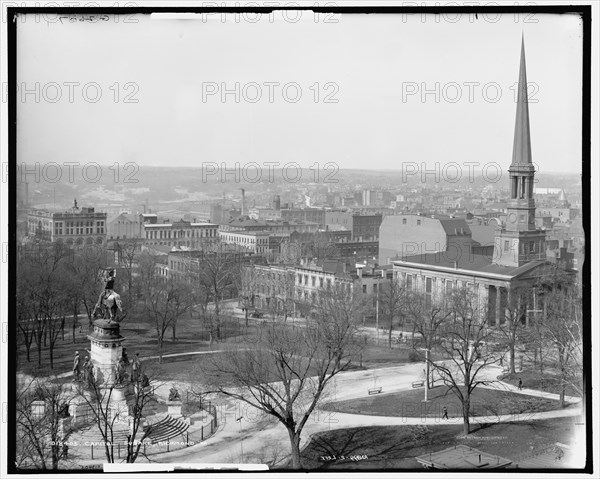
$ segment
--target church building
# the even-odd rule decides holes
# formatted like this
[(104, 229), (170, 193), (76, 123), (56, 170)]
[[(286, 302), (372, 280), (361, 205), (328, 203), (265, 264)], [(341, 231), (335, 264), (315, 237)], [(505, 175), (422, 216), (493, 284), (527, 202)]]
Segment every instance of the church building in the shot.
[(535, 284), (541, 268), (546, 262), (546, 231), (536, 227), (535, 219), (534, 182), (535, 169), (532, 162), (524, 43), (522, 41), (512, 162), (509, 168), (510, 196), (507, 206), (507, 219), (495, 233), (493, 251), (478, 250), (464, 244), (459, 248), (449, 248), (445, 251), (404, 256), (392, 262), (395, 277), (404, 282), (408, 288), (424, 292), (428, 298), (441, 297), (452, 292), (454, 288), (468, 288), (479, 297), (480, 304), (487, 305), (488, 320), (491, 326), (498, 326), (506, 320), (504, 312), (511, 291), (519, 287)]

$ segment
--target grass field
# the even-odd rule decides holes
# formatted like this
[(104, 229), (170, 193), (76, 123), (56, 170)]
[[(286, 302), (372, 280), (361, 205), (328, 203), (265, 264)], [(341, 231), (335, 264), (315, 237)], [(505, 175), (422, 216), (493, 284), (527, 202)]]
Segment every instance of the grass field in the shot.
[[(376, 395), (350, 400), (327, 404), (325, 408), (338, 412), (345, 413), (384, 416), (409, 417), (432, 417), (441, 418), (443, 406), (447, 407), (449, 417), (462, 417), (462, 406), (456, 395), (445, 386), (438, 386), (428, 391), (428, 402), (423, 402), (424, 396), (424, 389), (420, 388), (402, 392)], [(481, 416), (507, 414), (520, 415), (535, 412), (558, 409), (560, 405), (558, 401), (514, 393), (510, 392), (478, 387), (473, 392), (471, 398), (471, 416)]]
[[(523, 382), (523, 387), (559, 394), (561, 391), (561, 382), (558, 375), (547, 369), (546, 369), (542, 375), (539, 370), (529, 369), (513, 374), (509, 374), (502, 376), (501, 380), (515, 386), (518, 384), (520, 378)], [(581, 396), (570, 384), (566, 384), (565, 389), (565, 393), (570, 396)]]
[[(256, 320), (251, 319), (247, 328), (243, 318), (229, 317), (225, 315), (222, 326), (222, 340), (210, 345), (208, 332), (204, 327), (200, 319), (189, 317), (181, 318), (177, 324), (177, 338), (173, 339), (169, 330), (164, 338), (163, 355), (205, 351), (235, 345), (257, 344), (258, 332)], [(87, 354), (85, 349), (91, 349), (88, 337), (88, 320), (86, 316), (81, 315), (78, 320), (82, 330), (77, 326), (73, 336), (72, 320), (68, 318), (64, 333), (64, 340), (60, 334), (54, 349), (54, 369), (50, 368), (48, 345), (41, 347), (41, 366), (38, 365), (38, 352), (35, 340), (31, 345), (29, 362), (27, 359), (26, 350), (21, 333), (17, 330), (17, 369), (21, 372), (39, 375), (61, 374), (71, 371), (74, 354), (77, 349), (84, 358)], [(128, 318), (121, 323), (121, 335), (127, 339), (122, 343), (131, 359), (138, 352), (142, 359), (158, 355), (158, 343), (156, 337), (155, 325), (148, 319)], [(382, 367), (409, 361), (410, 348), (405, 345), (395, 345), (390, 349), (383, 340), (376, 344), (374, 339), (370, 338), (363, 346), (362, 358), (358, 358), (352, 369)], [(195, 364), (200, 357), (187, 356), (182, 358), (173, 358), (165, 359), (164, 373), (185, 376), (189, 366)], [(167, 363), (177, 363), (179, 366), (169, 367)]]
[(579, 433), (581, 429), (579, 418), (558, 418), (551, 421), (540, 421), (487, 424), (465, 437), (461, 435), (462, 425), (434, 426), (395, 426), (340, 429), (315, 435), (301, 453), (303, 468), (311, 470), (334, 470), (353, 469), (372, 470), (395, 469), (423, 469), (414, 457), (461, 444), (512, 460), (515, 464), (526, 456), (559, 442), (568, 444), (575, 433)]

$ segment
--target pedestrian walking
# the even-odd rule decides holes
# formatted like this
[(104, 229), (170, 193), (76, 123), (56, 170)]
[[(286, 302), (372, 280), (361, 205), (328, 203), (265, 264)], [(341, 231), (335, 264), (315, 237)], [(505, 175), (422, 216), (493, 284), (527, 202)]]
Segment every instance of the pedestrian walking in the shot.
[(518, 387), (519, 390), (522, 390), (523, 389), (523, 385), (522, 380), (523, 379), (519, 378)]
[(448, 420), (448, 413), (447, 408), (445, 405), (442, 409), (442, 419), (444, 419)]

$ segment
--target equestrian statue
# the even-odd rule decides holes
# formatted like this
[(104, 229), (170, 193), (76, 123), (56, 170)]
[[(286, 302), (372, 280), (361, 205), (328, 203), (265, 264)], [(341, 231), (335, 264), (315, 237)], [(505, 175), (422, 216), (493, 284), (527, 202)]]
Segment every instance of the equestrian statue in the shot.
[(119, 313), (122, 312), (122, 305), (120, 295), (114, 291), (114, 283), (116, 275), (116, 271), (113, 267), (103, 270), (102, 279), (104, 287), (94, 308), (93, 313), (94, 318), (98, 318), (99, 314), (103, 319), (107, 319), (113, 322), (120, 322)]

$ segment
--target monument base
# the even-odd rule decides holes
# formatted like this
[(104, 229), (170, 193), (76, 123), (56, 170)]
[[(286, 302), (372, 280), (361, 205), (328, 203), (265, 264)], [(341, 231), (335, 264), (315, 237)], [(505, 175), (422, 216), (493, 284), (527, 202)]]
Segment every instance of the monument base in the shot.
[(167, 409), (168, 415), (173, 416), (171, 417), (177, 418), (182, 417), (182, 401), (168, 401), (166, 402), (167, 406)]

